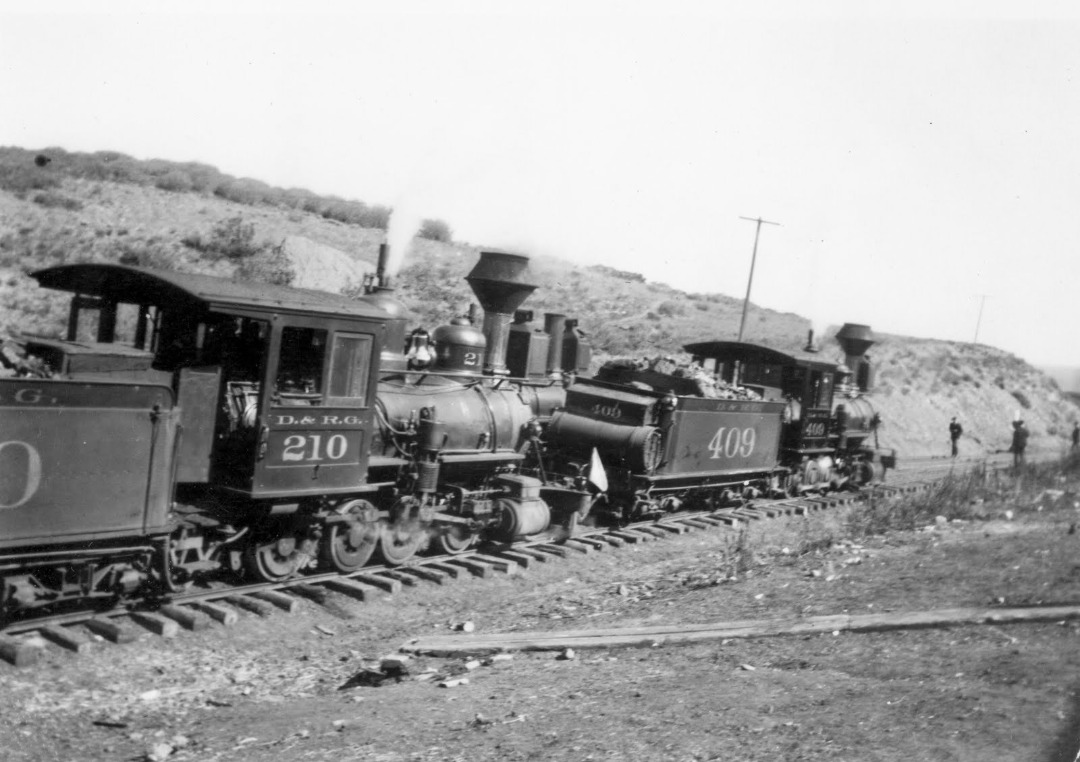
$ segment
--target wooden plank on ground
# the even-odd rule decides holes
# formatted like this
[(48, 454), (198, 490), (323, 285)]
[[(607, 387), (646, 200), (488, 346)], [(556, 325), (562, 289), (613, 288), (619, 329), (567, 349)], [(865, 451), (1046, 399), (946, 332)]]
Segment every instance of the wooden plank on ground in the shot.
[(595, 538), (604, 542), (616, 548), (622, 548), (629, 542), (625, 539), (614, 535), (610, 533), (604, 533), (606, 534), (596, 535)]
[(555, 650), (567, 648), (606, 648), (622, 646), (687, 643), (721, 639), (813, 634), (845, 630), (859, 632), (984, 624), (1002, 624), (1026, 622), (1053, 622), (1080, 618), (1080, 606), (1044, 606), (1010, 609), (970, 608), (862, 615), (838, 615), (770, 620), (750, 620), (698, 625), (661, 625), (644, 627), (550, 632), (527, 632), (497, 633), (474, 636), (420, 638), (406, 644), (401, 650), (423, 653), (451, 654), (458, 652), (470, 652), (518, 650)]

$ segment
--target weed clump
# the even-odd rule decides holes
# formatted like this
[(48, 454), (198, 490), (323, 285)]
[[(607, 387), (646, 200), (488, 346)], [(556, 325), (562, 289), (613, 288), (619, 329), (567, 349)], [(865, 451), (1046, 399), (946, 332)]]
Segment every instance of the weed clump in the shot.
[(934, 523), (941, 517), (947, 521), (969, 521), (986, 519), (999, 512), (994, 507), (1017, 506), (1033, 499), (1044, 491), (1075, 481), (1080, 474), (1080, 455), (1072, 454), (1058, 460), (1044, 463), (1030, 464), (1007, 470), (989, 469), (983, 464), (970, 470), (950, 475), (935, 483), (931, 489), (921, 494), (896, 496), (873, 496), (860, 509), (851, 511), (845, 528), (850, 538), (882, 534), (890, 530), (914, 530)]
[(233, 261), (241, 261), (265, 252), (268, 248), (267, 244), (256, 240), (256, 232), (254, 224), (244, 220), (242, 216), (237, 216), (225, 220), (215, 225), (209, 235), (195, 234), (187, 236), (182, 239), (183, 244), (204, 254)]

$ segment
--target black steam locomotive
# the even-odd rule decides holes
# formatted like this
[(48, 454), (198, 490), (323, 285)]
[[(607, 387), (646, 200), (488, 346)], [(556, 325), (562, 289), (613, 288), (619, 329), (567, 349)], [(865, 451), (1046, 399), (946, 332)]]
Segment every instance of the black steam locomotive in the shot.
[[(464, 319), (434, 331), (406, 333), (406, 317), (382, 270), (367, 296), (356, 299), (311, 291), (115, 265), (81, 264), (50, 268), (33, 274), (42, 286), (73, 293), (65, 340), (26, 336), (25, 350), (49, 368), (47, 373), (0, 378), (0, 626), (25, 612), (72, 602), (110, 604), (129, 598), (166, 595), (200, 576), (233, 572), (275, 582), (312, 570), (355, 571), (373, 559), (398, 566), (427, 549), (460, 554), (482, 540), (568, 536), (591, 511), (622, 520), (700, 503), (717, 504), (759, 494), (862, 482), (873, 476), (872, 410), (853, 384), (835, 395), (834, 383), (847, 378), (843, 366), (750, 345), (719, 342), (686, 347), (700, 362), (698, 374), (755, 399), (723, 399), (704, 394), (697, 379), (628, 367), (572, 381), (589, 366), (590, 350), (575, 321), (549, 314), (545, 331), (531, 329), (518, 308), (532, 291), (525, 256), (485, 251), (468, 279), (484, 310), (483, 332)], [(866, 327), (848, 327), (849, 364), (859, 363), (870, 338)]]

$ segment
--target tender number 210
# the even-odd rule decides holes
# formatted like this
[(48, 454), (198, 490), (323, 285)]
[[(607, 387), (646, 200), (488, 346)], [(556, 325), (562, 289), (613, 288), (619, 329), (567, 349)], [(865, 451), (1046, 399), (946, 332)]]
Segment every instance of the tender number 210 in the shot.
[(708, 447), (712, 454), (710, 459), (731, 458), (738, 456), (746, 459), (753, 453), (756, 442), (756, 432), (754, 428), (720, 427), (710, 441)]

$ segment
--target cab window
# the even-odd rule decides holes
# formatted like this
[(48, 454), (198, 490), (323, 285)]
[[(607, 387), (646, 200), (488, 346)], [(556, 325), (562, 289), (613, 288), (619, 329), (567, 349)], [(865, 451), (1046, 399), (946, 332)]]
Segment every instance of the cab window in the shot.
[(328, 396), (343, 404), (363, 405), (366, 399), (373, 343), (373, 339), (371, 335), (339, 332), (335, 333), (331, 358)]
[(275, 393), (282, 401), (295, 400), (302, 400), (310, 404), (318, 404), (323, 390), (323, 371), (327, 337), (327, 330), (302, 327), (288, 326), (283, 328), (277, 376), (275, 383)]

